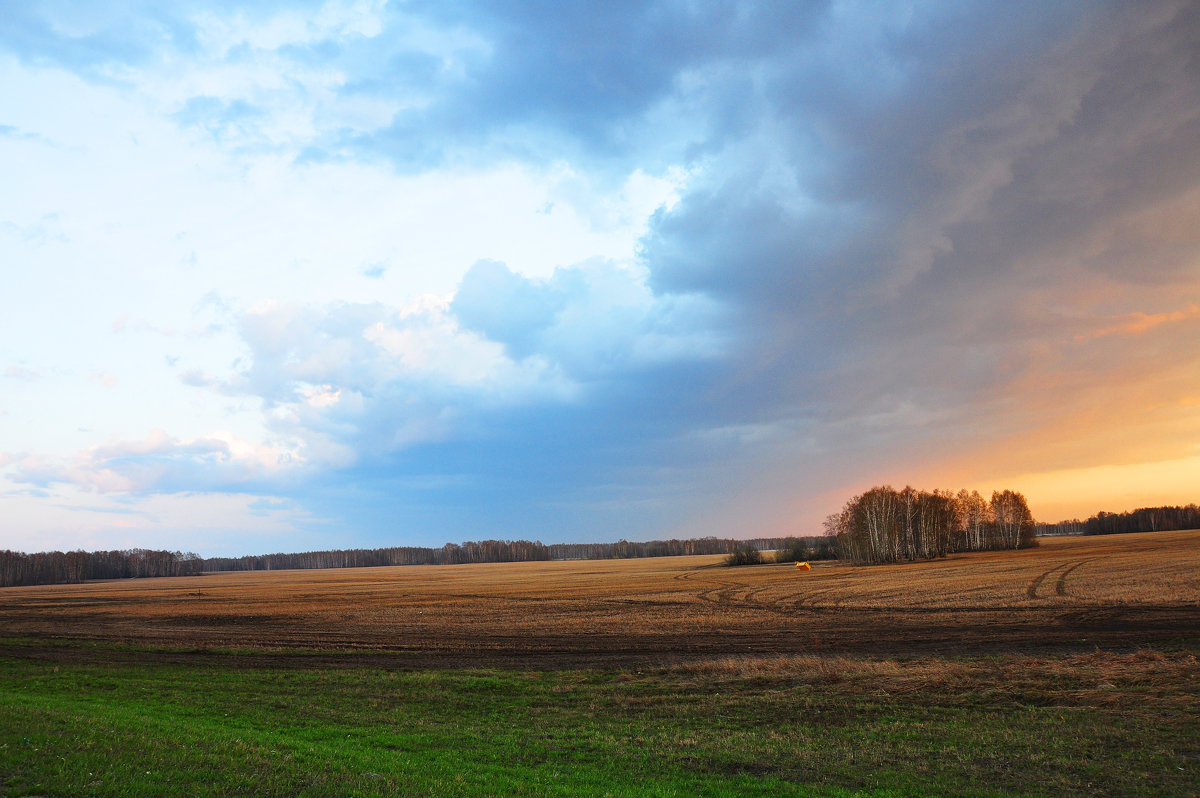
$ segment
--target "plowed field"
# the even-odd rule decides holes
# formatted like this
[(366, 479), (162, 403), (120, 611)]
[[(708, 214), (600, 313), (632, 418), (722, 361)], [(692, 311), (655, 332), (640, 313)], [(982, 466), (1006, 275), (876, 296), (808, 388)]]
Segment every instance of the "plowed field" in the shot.
[(967, 655), (1079, 651), (1193, 643), (1200, 638), (1200, 531), (1045, 540), (1034, 550), (958, 555), (932, 562), (876, 567), (819, 563), (809, 573), (781, 564), (726, 569), (713, 557), (205, 574), (201, 577), (112, 581), (80, 585), (9, 588), (0, 591), (0, 650), (25, 649), (32, 638), (46, 657), (87, 658), (81, 639), (156, 648), (163, 659), (202, 659), (214, 650), (245, 649), (273, 650), (275, 662), (426, 667), (488, 665), (547, 668), (674, 664), (737, 655), (821, 654), (882, 656)]

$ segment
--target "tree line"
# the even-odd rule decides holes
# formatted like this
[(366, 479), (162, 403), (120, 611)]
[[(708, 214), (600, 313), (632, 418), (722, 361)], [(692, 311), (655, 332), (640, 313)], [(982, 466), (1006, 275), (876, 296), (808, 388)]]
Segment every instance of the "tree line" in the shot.
[(825, 546), (813, 538), (760, 538), (747, 541), (709, 537), (697, 539), (645, 541), (641, 542), (622, 540), (610, 543), (567, 543), (546, 545), (538, 541), (516, 540), (491, 540), (448, 543), (439, 548), (411, 547), (333, 550), (206, 558), (190, 553), (145, 550), (48, 552), (31, 554), (9, 551), (0, 551), (0, 587), (41, 584), (76, 583), (88, 580), (138, 577), (196, 575), (205, 571), (243, 571), (415, 565), (433, 565), (585, 559), (611, 559), (730, 553), (747, 544), (760, 549), (790, 549), (805, 555), (814, 551), (813, 546)]
[(715, 554), (727, 554), (748, 543), (759, 548), (781, 548), (796, 538), (759, 538), (748, 541), (707, 537), (706, 538), (641, 541), (620, 540), (607, 543), (563, 543), (546, 545), (539, 541), (517, 540), (491, 540), (448, 543), (439, 548), (409, 547), (317, 551), (246, 556), (235, 558), (207, 558), (204, 565), (207, 571), (305, 569), (405, 565), (433, 565), (589, 559), (620, 559)]
[(1025, 548), (1035, 546), (1035, 523), (1024, 495), (1011, 490), (997, 491), (986, 501), (978, 491), (920, 491), (907, 486), (902, 490), (884, 486), (873, 488), (849, 500), (841, 512), (828, 517), (825, 522), (825, 533), (835, 540), (839, 557), (857, 564), (879, 564), (942, 557), (951, 552)]
[(1024, 496), (1011, 490), (994, 492), (988, 501), (976, 491), (919, 491), (909, 487), (899, 491), (884, 485), (852, 498), (840, 512), (825, 519), (825, 536), (741, 539), (712, 538), (547, 544), (525, 540), (491, 540), (448, 543), (439, 548), (420, 547), (332, 550), (243, 556), (203, 558), (191, 553), (137, 549), (89, 552), (85, 551), (25, 553), (0, 550), (0, 587), (81, 582), (85, 580), (194, 575), (207, 571), (239, 571), (591, 559), (613, 559), (692, 555), (735, 554), (756, 562), (759, 550), (776, 550), (775, 562), (842, 558), (855, 563), (883, 563), (939, 557), (952, 552), (1020, 548), (1036, 545), (1034, 535), (1099, 534), (1200, 529), (1200, 508), (1196, 505), (1144, 508), (1122, 513), (1101, 512), (1083, 522), (1077, 519), (1054, 524), (1034, 522)]
[(1076, 519), (1054, 523), (1040, 523), (1036, 525), (1038, 535), (1095, 535), (1200, 529), (1200, 507), (1193, 503), (1185, 506), (1165, 506), (1136, 509), (1128, 512), (1114, 513), (1102, 511), (1083, 521)]
[(205, 559), (205, 571), (242, 571), (422, 565), (460, 564), (478, 562), (512, 562), (546, 560), (550, 558), (547, 547), (539, 542), (522, 540), (514, 541), (486, 540), (459, 544), (448, 543), (439, 548), (421, 547), (390, 547), (371, 549), (325, 550), (294, 553), (278, 553), (230, 558), (217, 557)]
[(139, 549), (87, 552), (81, 551), (61, 552), (57, 551), (28, 554), (6, 550), (0, 552), (0, 587), (24, 585), (70, 583), (78, 583), (86, 580), (194, 575), (202, 572), (205, 561), (194, 553), (188, 553)]

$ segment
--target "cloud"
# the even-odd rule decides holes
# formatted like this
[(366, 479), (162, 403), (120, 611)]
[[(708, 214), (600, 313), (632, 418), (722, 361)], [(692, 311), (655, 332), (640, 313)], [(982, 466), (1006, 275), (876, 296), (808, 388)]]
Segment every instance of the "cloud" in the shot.
[(241, 47), (269, 51), (349, 38), (378, 36), (381, 30), (380, 14), (386, 3), (382, 0), (358, 0), (354, 2), (325, 2), (302, 10), (287, 6), (259, 9), (254, 13), (241, 12), (231, 15), (202, 13), (195, 17), (199, 39), (204, 46), (223, 55)]
[(1099, 329), (1087, 334), (1076, 335), (1075, 341), (1082, 341), (1094, 339), (1116, 334), (1131, 335), (1140, 335), (1155, 329), (1163, 325), (1189, 320), (1200, 315), (1200, 305), (1192, 303), (1182, 310), (1152, 314), (1140, 312), (1135, 312), (1124, 317), (1116, 325)]
[(560, 269), (547, 280), (523, 278), (497, 262), (480, 262), (468, 272), (451, 302), (429, 297), (405, 307), (341, 304), (324, 307), (266, 304), (252, 309), (241, 318), (241, 333), (251, 353), (250, 365), (231, 377), (224, 388), (262, 399), (275, 432), (298, 438), (339, 465), (382, 459), (406, 448), (432, 442), (478, 438), (489, 415), (604, 400), (602, 385), (616, 381), (637, 382), (656, 369), (713, 362), (723, 354), (725, 343), (717, 327), (719, 315), (712, 304), (699, 298), (653, 296), (637, 273), (601, 261)]
[[(261, 422), (234, 439), (191, 434), (24, 465), (26, 478), (136, 491), (272, 489), (346, 524), (417, 529), (589, 530), (610, 537), (638, 530), (728, 533), (730, 525), (795, 532), (794, 519), (820, 519), (832, 497), (876, 481), (968, 480), (1185, 456), (1200, 337), (1194, 336), (1200, 257), (1200, 6), (1166, 0), (1131, 7), (1098, 3), (921, 5), (634, 2), (544, 9), (522, 4), (275, 4), (235, 13), (201, 4), (72, 14), (49, 5), (21, 9), (0, 34), (0, 45), (37, 70), (68, 69), (167, 124), (137, 128), (149, 140), (176, 134), (196, 149), (155, 163), (222, 164), (220, 199), (167, 219), (171, 244), (154, 257), (167, 264), (194, 252), (189, 291), (213, 269), (225, 339), (205, 350), (177, 335), (189, 401), (227, 403)], [(4, 227), (5, 240), (52, 245), (55, 235), (123, 222), (76, 210), (77, 218), (25, 217)], [(140, 323), (105, 307), (113, 331), (199, 329), (164, 313)], [(24, 119), (13, 119), (4, 146), (29, 147)], [(179, 230), (190, 219), (207, 219), (218, 235)]]
[(202, 556), (237, 556), (250, 551), (260, 552), (317, 548), (319, 533), (309, 532), (306, 528), (321, 529), (323, 522), (286, 498), (237, 494), (205, 493), (182, 493), (135, 496), (119, 493), (99, 493), (58, 484), (49, 490), (35, 489), (4, 490), (4, 480), (0, 476), (0, 494), (8, 522), (0, 534), (0, 547), (24, 551), (69, 550), (117, 550), (138, 547), (199, 552)]
[[(90, 490), (146, 495), (184, 491), (259, 492), (300, 497), (319, 515), (357, 516), (372, 529), (404, 508), (429, 519), (443, 508), (466, 527), (499, 506), (516, 514), (502, 523), (514, 534), (532, 517), (545, 529), (566, 502), (582, 498), (602, 509), (589, 527), (617, 512), (617, 497), (647, 503), (640, 477), (647, 457), (667, 463), (669, 450), (695, 445), (686, 439), (696, 424), (708, 424), (703, 394), (712, 387), (728, 348), (718, 307), (700, 297), (652, 295), (639, 271), (597, 261), (560, 269), (544, 280), (521, 277), (499, 263), (479, 263), (466, 275), (452, 302), (428, 296), (407, 306), (337, 303), (319, 307), (267, 301), (242, 313), (237, 326), (248, 353), (243, 365), (223, 376), (192, 369), (179, 377), (187, 385), (260, 402), (267, 443), (257, 443), (225, 433), (184, 440), (158, 431), (143, 441), (123, 441), (92, 447), (66, 459), (25, 458), (14, 471), (14, 480), (42, 487), (65, 483)], [(505, 312), (489, 312), (488, 296)]]
[[(1200, 175), (1182, 155), (1151, 164), (1151, 154), (1185, 148), (1197, 121), (1194, 101), (1200, 84), (1188, 79), (1188, 37), (1181, 16), (1196, 12), (1164, 4), (1148, 14), (1064, 16), (1059, 8), (1001, 23), (983, 48), (972, 33), (997, 21), (994, 7), (958, 13), (953, 25), (933, 30), (916, 20), (893, 33), (883, 51), (895, 63), (883, 90), (837, 93), (837, 84), (862, 79), (860, 67), (825, 63), (817, 74), (835, 87), (814, 89), (811, 63), (799, 58), (768, 79), (758, 126), (772, 130), (769, 140), (754, 128), (713, 156), (705, 176), (671, 211), (658, 214), (644, 246), (653, 286), (660, 291), (701, 291), (744, 310), (766, 341), (792, 340), (791, 365), (816, 369), (823, 381), (848, 368), (851, 382), (866, 378), (865, 389), (896, 390), (932, 375), (919, 362), (929, 354), (948, 368), (947, 383), (963, 375), (948, 356), (961, 351), (961, 362), (997, 347), (1015, 353), (1054, 324), (1066, 307), (1086, 308), (1114, 284), (1154, 285), (1188, 267), (1196, 240), (1179, 226), (1195, 216), (1186, 190)], [(1124, 231), (1124, 247), (1080, 244), (1113, 229)], [(1135, 205), (1125, 173), (1129, 159), (1143, 161)], [(1120, 136), (1123, 119), (1138, 119), (1141, 135)], [(1141, 230), (1178, 230), (1157, 240)]]
[(218, 141), (228, 141), (241, 142), (251, 137), (254, 133), (254, 128), (263, 120), (264, 112), (242, 99), (227, 101), (216, 97), (204, 96), (196, 96), (188, 99), (181, 110), (174, 114), (174, 118), (182, 125), (198, 126), (203, 128)]
[[(180, 381), (186, 385), (194, 387), (208, 387), (220, 384), (220, 380), (214, 376), (197, 369), (193, 369), (181, 373), (179, 377)], [(174, 363), (170, 363), (167, 365), (174, 365)]]
[(467, 328), (476, 330), (492, 340), (504, 343), (510, 354), (517, 359), (522, 359), (533, 351), (538, 336), (548, 328), (566, 304), (567, 296), (556, 286), (530, 281), (510, 271), (505, 264), (492, 261), (481, 261), (476, 263), (466, 275), (456, 294), (452, 307), (455, 315)]
[(4, 138), (22, 141), (34, 142), (42, 144), (53, 144), (42, 136), (38, 134), (25, 131), (13, 125), (0, 124), (0, 138)]
[(116, 376), (108, 372), (97, 370), (88, 374), (87, 379), (89, 382), (100, 386), (105, 389), (110, 389), (116, 386), (119, 380)]
[(285, 481), (286, 475), (301, 467), (293, 453), (282, 448), (250, 442), (227, 432), (218, 432), (210, 437), (190, 440), (178, 439), (156, 429), (145, 440), (113, 442), (89, 448), (66, 460), (26, 455), (18, 460), (10, 476), (13, 481), (43, 488), (65, 484), (91, 491), (141, 494), (208, 491), (251, 492), (265, 483)]
[(23, 367), (14, 365), (10, 365), (5, 368), (3, 376), (7, 379), (14, 379), (30, 381), (38, 379), (41, 375), (36, 371)]
[(529, 280), (513, 273), (502, 264), (480, 261), (465, 275), (450, 307), (461, 323), (504, 345), (510, 356), (519, 360), (535, 354), (547, 359), (575, 380), (584, 381), (628, 374), (671, 362), (715, 360), (727, 354), (730, 345), (720, 327), (723, 320), (720, 306), (703, 296), (682, 294), (653, 295), (639, 275), (602, 261), (558, 270), (547, 280)]
[[(711, 75), (779, 57), (818, 34), (830, 5), (815, 2), (788, 9), (719, 3), (696, 6), (649, 2), (618, 3), (602, 8), (565, 3), (549, 14), (526, 5), (336, 3), (295, 5), (263, 4), (228, 14), (202, 3), (177, 4), (168, 8), (132, 9), (99, 3), (87, 14), (47, 6), (25, 9), (11, 20), (0, 43), (32, 65), (54, 64), (96, 80), (133, 86), (168, 109), (179, 124), (204, 130), (219, 140), (253, 152), (277, 148), (310, 162), (385, 158), (401, 169), (420, 171), (449, 161), (501, 157), (539, 163), (547, 158), (620, 159), (625, 173), (635, 165), (656, 173), (675, 162), (688, 136), (657, 137), (666, 147), (652, 159), (645, 126), (709, 97), (696, 97), (693, 89)], [(707, 119), (674, 119), (680, 127)]]
[[(825, 42), (768, 66), (746, 102), (757, 113), (707, 146), (704, 169), (674, 207), (656, 214), (642, 248), (652, 287), (661, 292), (696, 291), (726, 305), (749, 348), (739, 350), (728, 379), (748, 385), (741, 413), (807, 422), (809, 444), (782, 458), (760, 459), (760, 468), (807, 475), (836, 473), (847, 491), (878, 480), (961, 479), (969, 473), (1020, 476), (1022, 461), (1082, 467), (1115, 455), (1150, 458), (1180, 449), (1166, 430), (1187, 425), (1185, 414), (1147, 399), (1159, 390), (1169, 406), (1200, 358), (1184, 327), (1190, 311), (1158, 310), (1198, 296), (1195, 186), (1199, 181), (1194, 133), (1200, 121), (1195, 7), (1164, 2), (1136, 13), (1059, 6), (1003, 19), (995, 5), (957, 10), (934, 26), (923, 11), (902, 22), (848, 15), (832, 22)], [(850, 43), (845, 60), (830, 58), (821, 48)], [(851, 36), (851, 29), (890, 28), (882, 38)], [(1143, 426), (1133, 422), (1150, 401), (1156, 420)], [(1163, 336), (1140, 344), (1127, 337), (1152, 329)], [(855, 58), (854, 41), (867, 41), (870, 57)], [(1068, 424), (1077, 446), (1061, 446)], [(1086, 424), (1070, 424), (1073, 412), (1086, 416)], [(761, 504), (780, 506), (778, 492)]]
[(71, 240), (63, 230), (61, 215), (57, 213), (46, 213), (30, 224), (22, 225), (9, 221), (0, 222), (0, 232), (7, 233), (22, 241), (41, 246), (48, 244), (60, 244), (67, 243)]

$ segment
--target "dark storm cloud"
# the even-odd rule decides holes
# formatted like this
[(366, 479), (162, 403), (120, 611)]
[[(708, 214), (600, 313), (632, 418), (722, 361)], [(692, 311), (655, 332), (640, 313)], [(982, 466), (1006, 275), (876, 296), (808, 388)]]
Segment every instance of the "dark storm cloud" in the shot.
[[(763, 87), (763, 157), (749, 159), (735, 142), (715, 157), (707, 179), (669, 213), (660, 214), (644, 247), (654, 286), (661, 291), (702, 291), (740, 307), (763, 341), (790, 339), (775, 380), (761, 387), (794, 398), (831, 392), (852, 398), (933, 388), (951, 392), (990, 391), (1020, 369), (1027, 345), (1074, 327), (1061, 310), (1080, 300), (1076, 281), (1101, 278), (1141, 285), (1175, 280), (1195, 288), (1196, 237), (1179, 227), (1191, 212), (1186, 194), (1200, 179), (1196, 8), (1192, 6), (1087, 7), (1077, 14), (1058, 4), (1023, 8), (977, 6), (938, 26), (914, 20), (884, 37), (880, 87), (851, 91), (865, 79), (850, 66), (799, 57), (781, 65)], [(803, 367), (808, 390), (786, 376), (792, 367)], [(994, 367), (974, 374), (970, 362), (991, 359)]]

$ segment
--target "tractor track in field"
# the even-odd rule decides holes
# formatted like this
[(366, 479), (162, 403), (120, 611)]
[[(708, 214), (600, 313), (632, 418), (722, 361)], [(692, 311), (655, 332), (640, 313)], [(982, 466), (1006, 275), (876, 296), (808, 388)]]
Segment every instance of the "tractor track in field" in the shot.
[[(844, 600), (839, 600), (829, 603), (813, 603), (815, 598), (833, 593), (843, 588), (840, 584), (816, 589), (787, 593), (776, 598), (760, 599), (761, 595), (779, 586), (776, 582), (757, 586), (737, 581), (704, 579), (702, 583), (710, 586), (693, 594), (700, 601), (729, 609), (744, 609), (760, 611), (794, 618), (798, 613), (821, 613), (836, 612), (843, 608)], [(829, 581), (842, 581), (848, 576), (839, 574), (828, 577)], [(682, 574), (675, 579), (688, 581)], [(913, 612), (925, 612), (920, 607)]]
[(846, 573), (822, 574), (818, 577), (814, 574), (804, 578), (811, 579), (820, 578), (815, 589), (803, 590), (786, 594), (775, 600), (774, 605), (780, 612), (788, 612), (787, 602), (791, 601), (791, 612), (802, 610), (817, 611), (835, 609), (843, 602), (837, 601), (832, 603), (818, 602), (818, 598), (834, 593), (843, 587), (842, 583), (850, 578), (850, 574)]
[(774, 605), (779, 611), (788, 612), (787, 602), (791, 601), (791, 611), (794, 612), (802, 609), (809, 610), (831, 609), (833, 605), (818, 603), (817, 599), (836, 591), (838, 587), (828, 587), (811, 591), (795, 593), (782, 596), (775, 601)]
[(1088, 558), (1074, 561), (1068, 561), (1057, 564), (1036, 576), (1027, 587), (1026, 594), (1029, 599), (1036, 600), (1044, 597), (1039, 594), (1040, 587), (1056, 572), (1060, 572), (1055, 582), (1054, 593), (1061, 598), (1069, 595), (1066, 591), (1066, 579), (1072, 572), (1083, 565), (1093, 561), (1098, 558)]
[(696, 593), (697, 599), (729, 608), (742, 608), (786, 615), (794, 615), (794, 609), (790, 611), (781, 603), (789, 598), (795, 598), (795, 595), (784, 596), (780, 599), (760, 600), (758, 597), (777, 586), (770, 584), (755, 587), (735, 582), (722, 582), (716, 587)]
[(1066, 580), (1069, 575), (1079, 567), (1093, 561), (1086, 559), (1077, 562), (1071, 565), (1060, 573), (1055, 585), (1055, 592), (1057, 596), (1065, 597), (1069, 594), (1066, 591)]

